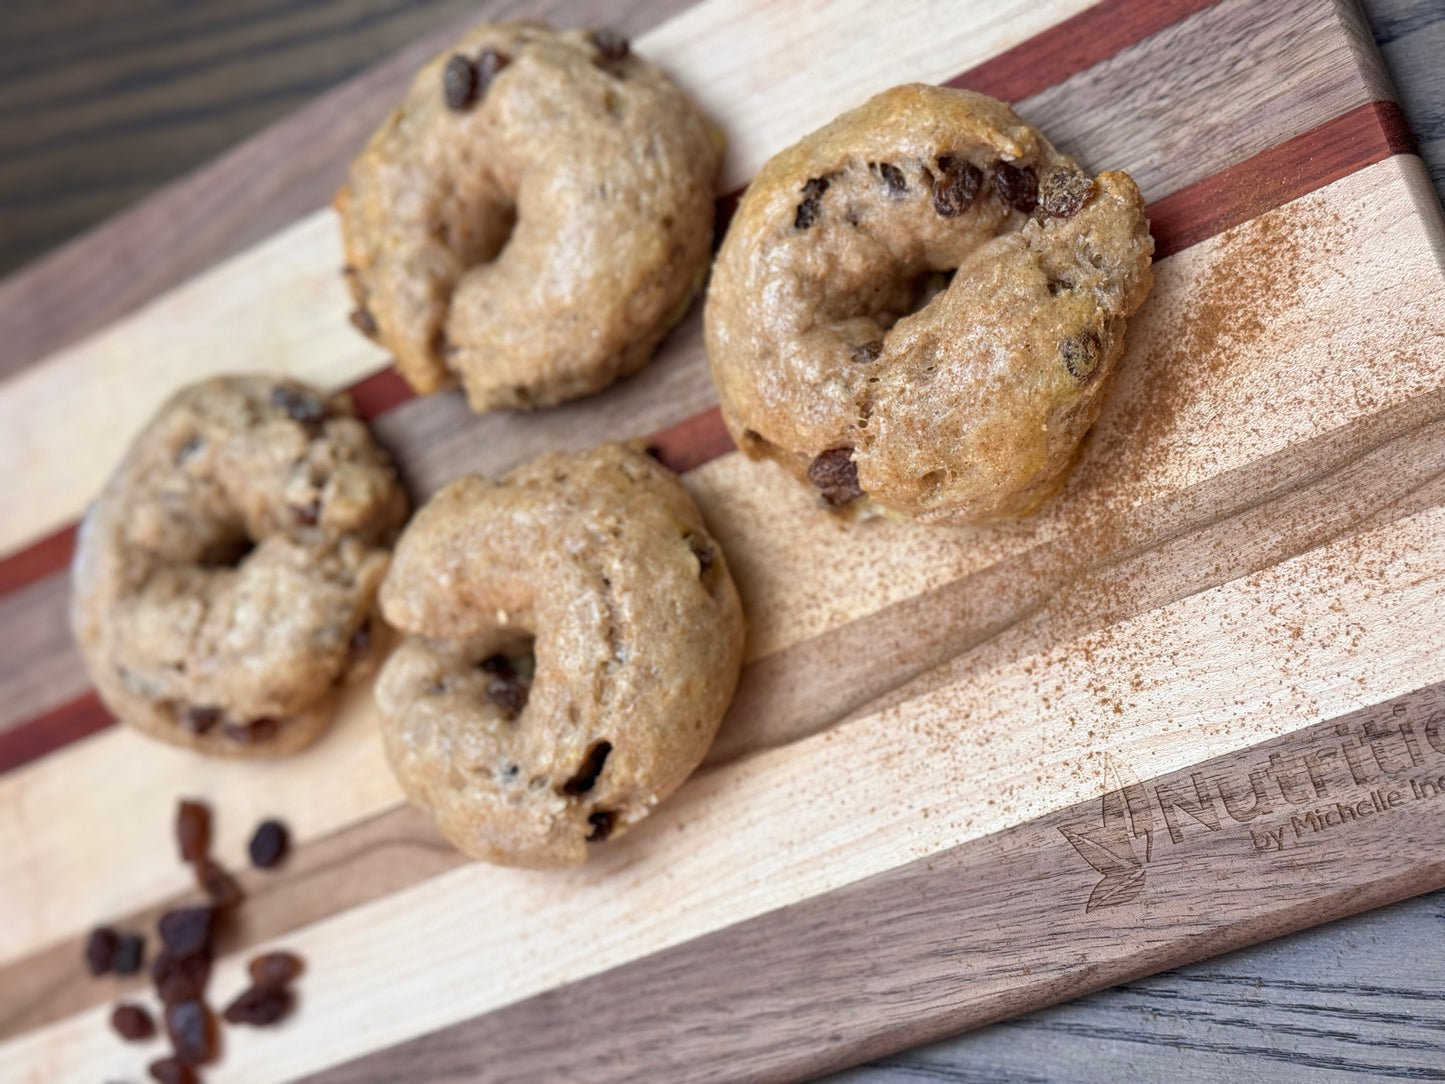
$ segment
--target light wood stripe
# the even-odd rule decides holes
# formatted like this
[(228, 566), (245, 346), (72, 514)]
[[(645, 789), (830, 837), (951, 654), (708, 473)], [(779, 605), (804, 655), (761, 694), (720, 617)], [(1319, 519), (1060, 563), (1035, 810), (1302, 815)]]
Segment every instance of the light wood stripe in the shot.
[[(469, 865), (297, 931), (285, 940), (310, 960), (304, 1011), (276, 1034), (238, 1037), (213, 1080), (262, 1082), (294, 1079), (760, 915), (1096, 797), (1106, 751), (1146, 780), (1441, 682), (1445, 668), (1427, 633), (1445, 619), (1445, 509), (1433, 509), (1082, 636), (1041, 644), (1027, 630), (1005, 633), (974, 651), (962, 679), (907, 703), (697, 777), (635, 833), (600, 851), (589, 867), (556, 876)], [(97, 1041), (99, 1011), (92, 1010), (0, 1045), (5, 1065), (42, 1066), (62, 1079), (102, 1079), (124, 1069), (129, 1052)], [(236, 989), (242, 960), (232, 957), (218, 968), (217, 990)], [(575, 934), (577, 951), (555, 952), (558, 930)]]
[[(27, 811), (0, 847), (30, 889), (22, 898), (49, 901), (11, 918), (0, 958), (12, 960), (84, 929), (96, 916), (124, 913), (183, 890), (183, 875), (147, 836), (127, 830), (133, 822), (165, 822), (173, 793), (207, 793), (223, 810), (239, 799), (242, 813), (278, 812), (296, 822), (301, 840), (314, 840), (399, 802), (374, 741), (368, 705), (345, 710), (337, 730), (313, 752), (266, 770), (276, 808), (259, 811), (248, 770), (195, 760), (121, 732), (105, 734), (0, 781), (0, 804)], [(801, 490), (771, 471), (725, 456), (688, 477), (714, 524), (744, 533), (722, 536), (757, 619), (755, 634), (776, 651), (865, 615), (842, 602), (858, 591), (868, 611), (895, 604), (1053, 540), (1063, 554), (1071, 538), (1094, 537), (1101, 545), (1127, 546), (1128, 536), (1111, 540), (1098, 534), (1103, 499), (1118, 516), (1135, 517), (1168, 535), (1232, 513), (1228, 502), (1194, 500), (1176, 487), (1209, 472), (1152, 452), (1146, 444), (1132, 454), (1158, 463), (1160, 474), (1139, 479), (1134, 489), (1111, 495), (1084, 470), (1053, 513), (1012, 529), (994, 532), (942, 532), (904, 527), (882, 545), (873, 528), (845, 531), (813, 509)], [(1317, 460), (1296, 457), (1280, 468), (1245, 460), (1234, 465), (1261, 492), (1293, 478), (1319, 476), (1395, 435), (1428, 422), (1439, 401), (1401, 387), (1393, 413), (1365, 415), (1330, 404), (1353, 404), (1363, 392), (1351, 384), (1350, 365), (1336, 363), (1330, 385), (1314, 384), (1310, 403), (1291, 412), (1298, 430), (1292, 439), (1279, 434), (1279, 447), (1289, 449), (1311, 431), (1327, 437), (1352, 423), (1356, 430)], [(1376, 287), (1395, 289), (1391, 305), (1398, 313), (1429, 312), (1430, 299), (1417, 282), (1382, 284), (1405, 242), (1386, 235), (1383, 245), (1364, 248), (1336, 239), (1332, 256), (1301, 289), (1301, 297), (1278, 318), (1282, 327), (1311, 327), (1315, 312), (1347, 313)], [(1304, 211), (1292, 206), (1271, 214), (1304, 232), (1334, 228), (1334, 213), (1349, 222), (1362, 200), (1387, 217), (1392, 201), (1403, 210), (1426, 183), (1413, 159), (1390, 159), (1308, 198)], [(95, 776), (102, 806), (132, 809), (135, 820), (98, 830), (94, 854), (79, 858), (22, 826), (58, 823), (78, 787)], [(1201, 377), (1203, 387), (1187, 389), (1180, 425), (1197, 436), (1190, 448), (1204, 467), (1224, 466), (1232, 434), (1208, 431), (1219, 400), (1238, 391)], [(1289, 371), (1318, 373), (1320, 344), (1309, 339), (1292, 347), (1268, 338), (1247, 349), (1234, 345), (1240, 367), (1273, 384), (1290, 383)], [(1195, 286), (1238, 240), (1237, 236), (1206, 243), (1161, 265), (1161, 298), (1171, 296), (1165, 271), (1175, 265), (1181, 305), (1196, 297)], [(1101, 423), (1100, 442), (1131, 440), (1131, 418), (1148, 398), (1127, 376), (1114, 407)], [(109, 766), (143, 756), (155, 766), (142, 781), (116, 777)], [(302, 779), (348, 779), (352, 785), (321, 794), (305, 794)], [(973, 645), (955, 629), (943, 628), (935, 643), (955, 654)], [(1165, 370), (1139, 358), (1125, 365), (1136, 381)], [(112, 895), (102, 902), (87, 898), (83, 887), (98, 882)], [(1177, 500), (1156, 520), (1151, 502), (1172, 493)], [(1393, 349), (1381, 328), (1365, 326), (1384, 354)], [(769, 718), (787, 723), (797, 704), (785, 701)], [(1139, 342), (1170, 341), (1177, 336), (1161, 328)], [(1424, 416), (1394, 416), (1415, 400)], [(1356, 488), (1362, 496), (1381, 483), (1376, 474)], [(820, 658), (799, 661), (798, 684)], [(762, 512), (771, 512), (763, 530), (746, 533)], [(1153, 435), (1167, 450), (1176, 440), (1167, 432)], [(1240, 417), (1238, 431), (1259, 427)], [(1410, 230), (1402, 213), (1399, 227), (1404, 237)], [(1269, 220), (1243, 230), (1273, 228)]]
[[(338, 275), (339, 247), (330, 213), (323, 211), (98, 335), (0, 384), (0, 460), (25, 465), (8, 500), (16, 511), (0, 522), (0, 550), (11, 551), (72, 519), (101, 482), (131, 435), (175, 386), (213, 371), (279, 369), (328, 386), (345, 386), (381, 367), (384, 357), (336, 316), (347, 309)], [(1148, 198), (1157, 199), (1372, 99), (1367, 82), (1345, 74), (1308, 93), (1279, 80), (1265, 61), (1287, 44), (1332, 71), (1359, 71), (1334, 18), (1301, 17), (1293, 7), (1264, 19), (1246, 0), (1226, 0), (1156, 36), (1198, 61), (1163, 84), (1179, 96), (1141, 143), (1127, 133), (1158, 114), (1161, 73), (1150, 50), (1130, 49), (1025, 102), (1020, 108), (1086, 160), (1098, 159), (1140, 174)], [(766, 157), (848, 102), (860, 101), (869, 91), (910, 79), (942, 80), (1007, 43), (985, 31), (970, 38), (967, 19), (948, 18), (946, 33), (923, 32), (906, 18), (887, 33), (915, 33), (895, 55), (892, 40), (833, 39), (854, 22), (836, 6), (789, 23), (791, 38), (772, 41), (758, 54), (752, 35), (771, 30), (780, 9), (759, 5), (756, 28), (744, 22), (713, 26), (732, 6), (710, 0), (644, 38), (639, 46), (677, 73), (727, 131), (742, 134), (730, 150), (724, 188), (736, 187)], [(761, 58), (772, 57), (791, 73), (796, 66), (779, 58), (784, 47), (821, 57), (814, 96), (839, 83), (839, 93), (794, 101), (782, 95), (788, 81), (751, 100), (740, 92), (770, 71)], [(1201, 111), (1220, 118), (1209, 142), (1189, 141), (1178, 134)], [(61, 449), (65, 433), (92, 415), (106, 420), (89, 427), (104, 437)], [(939, 54), (926, 64), (917, 57), (923, 41)], [(746, 76), (738, 72), (738, 56), (748, 57)], [(1000, 20), (1009, 12), (988, 8)]]

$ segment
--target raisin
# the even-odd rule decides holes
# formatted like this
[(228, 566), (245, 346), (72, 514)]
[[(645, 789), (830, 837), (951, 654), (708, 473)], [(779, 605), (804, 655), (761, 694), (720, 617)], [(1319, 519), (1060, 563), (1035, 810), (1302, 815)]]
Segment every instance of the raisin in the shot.
[(207, 857), (196, 869), (198, 885), (216, 907), (222, 908), (235, 906), (244, 899), (244, 893), (235, 880), (222, 866)]
[(313, 526), (318, 523), (321, 512), (321, 501), (318, 497), (305, 506), (292, 507), (292, 511), (298, 524), (302, 526)]
[(189, 999), (170, 1004), (166, 1007), (165, 1016), (166, 1031), (177, 1057), (184, 1062), (193, 1065), (205, 1064), (214, 1057), (216, 1050), (216, 1039), (214, 1019), (205, 1004), (200, 999)]
[(300, 975), (304, 969), (304, 961), (297, 955), (284, 951), (275, 951), (255, 957), (249, 962), (249, 973), (255, 985), (277, 987), (286, 985)]
[(598, 810), (589, 815), (588, 820), (591, 830), (586, 838), (588, 842), (603, 842), (612, 834), (616, 820), (616, 814), (610, 811)]
[(111, 970), (113, 958), (117, 945), (117, 936), (114, 930), (108, 927), (101, 927), (93, 930), (87, 940), (84, 956), (91, 975), (99, 975)]
[(464, 111), (472, 105), (477, 96), (478, 72), (473, 62), (464, 56), (457, 54), (450, 57), (443, 70), (443, 90), (445, 102), (448, 108), (454, 111)]
[(704, 575), (715, 562), (716, 555), (712, 545), (706, 537), (694, 532), (690, 532), (685, 535), (685, 540), (699, 564), (699, 576)]
[(874, 362), (881, 354), (884, 345), (881, 340), (871, 340), (873, 341), (853, 346), (851, 353), (852, 361), (859, 364), (866, 364)]
[(932, 197), (935, 211), (942, 217), (955, 217), (964, 213), (970, 208), (982, 184), (983, 174), (978, 168), (963, 159), (945, 155), (937, 158), (940, 174), (934, 182)]
[(158, 996), (163, 1003), (169, 1004), (201, 997), (209, 980), (211, 962), (208, 952), (180, 958), (163, 950), (152, 965), (151, 974)]
[(801, 190), (803, 198), (796, 209), (794, 227), (805, 231), (816, 221), (820, 212), (820, 200), (831, 184), (826, 178), (812, 178), (807, 181)]
[(167, 952), (178, 958), (209, 953), (214, 921), (214, 910), (210, 906), (174, 909), (163, 914), (158, 923), (159, 934)]
[(825, 500), (831, 505), (841, 505), (864, 495), (859, 485), (856, 465), (852, 459), (852, 448), (841, 447), (824, 451), (812, 461), (807, 470), (807, 476), (810, 482), (820, 490)]
[(1099, 336), (1090, 329), (1063, 340), (1059, 349), (1064, 364), (1071, 377), (1081, 384), (1087, 382), (1096, 372), (1102, 357), (1103, 349)]
[(223, 717), (220, 708), (208, 706), (191, 706), (179, 717), (178, 721), (183, 728), (194, 734), (204, 734), (214, 727)]
[(119, 1004), (113, 1011), (110, 1024), (115, 1032), (127, 1041), (140, 1041), (152, 1037), (156, 1030), (155, 1023), (151, 1015), (143, 1007), (133, 1004)]
[(570, 796), (577, 796), (592, 790), (614, 746), (609, 742), (604, 740), (592, 743), (576, 773), (564, 783), (561, 789), (563, 794)]
[(501, 708), (511, 717), (519, 715), (525, 707), (529, 694), (529, 686), (516, 677), (497, 676), (491, 679), (486, 690), (486, 696), (494, 704)]
[(118, 974), (128, 975), (136, 972), (143, 966), (145, 951), (145, 939), (140, 935), (122, 935), (118, 940), (112, 960), (112, 969)]
[(600, 29), (592, 32), (591, 37), (594, 45), (598, 50), (603, 59), (610, 61), (618, 61), (626, 58), (630, 52), (630, 44), (627, 38), (613, 31), (605, 29)]
[(167, 1057), (151, 1063), (148, 1068), (151, 1076), (161, 1084), (199, 1084), (199, 1078), (194, 1069), (176, 1057)]
[(201, 802), (183, 800), (178, 803), (176, 818), (176, 832), (181, 859), (185, 863), (194, 865), (204, 860), (208, 854), (211, 840), (211, 816), (209, 808)]
[(489, 50), (484, 51), (479, 57), (476, 65), (477, 75), (477, 88), (476, 92), (478, 99), (485, 94), (496, 76), (509, 64), (509, 57), (494, 50)]
[(326, 416), (326, 408), (324, 403), (312, 394), (283, 385), (278, 385), (272, 389), (271, 400), (273, 405), (283, 410), (291, 419), (309, 427), (323, 421)]
[(263, 743), (274, 738), (279, 730), (280, 724), (274, 719), (267, 716), (244, 723), (228, 721), (223, 724), (222, 731), (226, 738), (238, 744), (246, 745)]
[(369, 622), (361, 625), (354, 631), (348, 641), (348, 655), (351, 660), (358, 660), (365, 656), (371, 646), (372, 633)]
[(902, 171), (896, 166), (887, 162), (873, 163), (875, 170), (883, 180), (888, 198), (895, 201), (901, 199), (907, 194), (908, 188), (906, 179)]
[(1038, 200), (1039, 207), (1046, 215), (1059, 218), (1070, 218), (1082, 208), (1094, 192), (1094, 181), (1084, 174), (1064, 167), (1052, 171), (1039, 185)]
[(375, 338), (378, 333), (378, 326), (372, 313), (365, 308), (358, 308), (350, 313), (349, 318), (352, 325), (364, 335), (370, 338)]
[(1026, 214), (1031, 213), (1037, 204), (1038, 187), (1035, 172), (1031, 167), (1016, 167), (1006, 162), (1000, 161), (995, 165), (993, 175), (993, 189), (1004, 204)]
[(285, 826), (277, 820), (271, 819), (263, 822), (256, 829), (249, 843), (249, 851), (251, 862), (258, 868), (269, 869), (278, 864), (285, 856), (289, 843), (289, 834)]
[(263, 1026), (274, 1024), (290, 1012), (294, 1004), (294, 997), (290, 991), (280, 986), (270, 985), (256, 985), (245, 990), (226, 1007), (223, 1016), (227, 1023)]

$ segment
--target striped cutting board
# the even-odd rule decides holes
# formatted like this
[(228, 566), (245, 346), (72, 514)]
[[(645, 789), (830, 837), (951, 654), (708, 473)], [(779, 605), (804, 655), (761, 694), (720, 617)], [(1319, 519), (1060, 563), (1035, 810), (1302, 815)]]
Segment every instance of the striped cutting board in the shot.
[[(266, 223), (300, 191), (314, 210), (421, 58), (441, 42), (422, 43), (92, 240), (0, 286), (0, 555), (0, 1077), (30, 1081), (137, 1079), (152, 1050), (121, 1045), (103, 1022), (114, 1000), (140, 982), (84, 975), (79, 946), (93, 923), (146, 924), (190, 891), (168, 835), (177, 796), (205, 797), (219, 812), (217, 856), (238, 867), (249, 827), (270, 814), (292, 825), (299, 847), (281, 873), (242, 875), (250, 897), (225, 939), (212, 993), (228, 997), (256, 948), (279, 943), (308, 957), (301, 1011), (278, 1030), (233, 1030), (207, 1081), (512, 1079), (791, 1080), (1186, 961), (1445, 884), (1445, 231), (1359, 13), (1331, 0), (1010, 0), (976, 5), (704, 1), (637, 5), (672, 16), (636, 38), (635, 48), (670, 68), (730, 135), (721, 192), (736, 192), (772, 152), (878, 89), (914, 79), (971, 87), (1005, 98), (1092, 168), (1127, 168), (1144, 188), (1158, 245), (1155, 293), (1134, 323), (1122, 375), (1068, 489), (1030, 522), (976, 531), (837, 522), (776, 470), (733, 453), (719, 424), (695, 312), (644, 373), (598, 397), (539, 415), (474, 418), (456, 396), (410, 399), (380, 351), (349, 329), (333, 215), (319, 208), (199, 274), (186, 239), (240, 204)], [(498, 472), (542, 449), (648, 434), (680, 471), (730, 555), (750, 614), (749, 658), (735, 705), (704, 769), (649, 822), (573, 873), (542, 874), (463, 863), (402, 800), (382, 761), (368, 689), (353, 694), (332, 733), (313, 750), (274, 766), (206, 762), (115, 729), (90, 693), (64, 624), (72, 525), (134, 432), (174, 387), (216, 371), (281, 370), (330, 387), (350, 387), (423, 498), (460, 471)]]

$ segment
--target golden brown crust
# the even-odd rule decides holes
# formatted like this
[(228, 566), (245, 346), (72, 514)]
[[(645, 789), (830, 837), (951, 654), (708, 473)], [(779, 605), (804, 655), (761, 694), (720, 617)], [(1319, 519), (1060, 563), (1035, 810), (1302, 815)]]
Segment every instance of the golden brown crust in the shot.
[[(401, 373), (418, 393), (434, 392), (460, 377), (473, 410), (536, 408), (594, 392), (644, 365), (667, 330), (684, 314), (705, 273), (711, 243), (718, 148), (697, 108), (660, 70), (641, 58), (601, 49), (586, 30), (556, 32), (539, 25), (511, 24), (478, 27), (420, 71), (401, 107), (390, 116), (352, 165), (348, 182), (335, 198), (346, 246), (347, 282), (360, 309), (355, 321), (394, 353)], [(448, 107), (444, 91), (445, 66), (457, 56), (500, 69), (461, 109)]]
[(677, 478), (649, 456), (627, 446), (605, 445), (582, 454), (548, 453), (495, 482), (469, 476), (454, 481), (420, 510), (402, 538), (380, 595), (384, 615), (409, 636), (384, 665), (376, 687), (390, 764), (410, 799), (431, 814), (454, 845), (473, 857), (512, 865), (559, 866), (585, 861), (589, 840), (619, 835), (675, 790), (702, 760), (731, 698), (742, 660), (742, 609), (720, 548)]
[(395, 470), (343, 396), (328, 398), (292, 380), (249, 377), (217, 377), (177, 393), (141, 433), (82, 523), (73, 572), (72, 627), (94, 682), (108, 708), (123, 721), (156, 738), (224, 757), (268, 757), (289, 753), (313, 741), (329, 723), (338, 684), (371, 664), (375, 638), (370, 623), (391, 540), (407, 516), (408, 503)]
[(1123, 347), (1125, 321), (1149, 292), (1152, 243), (1138, 190), (1125, 173), (1105, 173), (1092, 180), (1002, 103), (970, 92), (912, 84), (886, 91), (772, 158), (747, 190), (720, 251), (709, 289), (705, 321), (709, 357), (728, 430), (747, 455), (774, 459), (838, 504), (864, 493), (874, 502), (926, 522), (960, 524), (1028, 514), (1063, 483)]

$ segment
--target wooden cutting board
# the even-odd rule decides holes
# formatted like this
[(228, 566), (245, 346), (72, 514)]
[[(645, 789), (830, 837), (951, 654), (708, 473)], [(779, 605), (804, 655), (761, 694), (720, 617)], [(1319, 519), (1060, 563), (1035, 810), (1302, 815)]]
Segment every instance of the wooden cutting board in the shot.
[[(949, 82), (1002, 96), (1092, 168), (1127, 168), (1144, 188), (1158, 245), (1155, 292), (1134, 323), (1121, 376), (1068, 488), (1030, 522), (970, 531), (837, 521), (796, 484), (732, 451), (717, 418), (696, 312), (643, 373), (598, 397), (539, 415), (472, 417), (454, 395), (415, 400), (348, 324), (333, 215), (323, 208), (73, 342), (53, 314), (81, 310), (57, 272), (0, 288), (3, 327), (49, 313), (0, 384), (0, 462), (8, 468), (0, 528), (0, 764), (0, 1063), (8, 1080), (136, 1079), (152, 1051), (120, 1044), (103, 1023), (115, 998), (141, 983), (84, 976), (79, 945), (97, 921), (140, 927), (190, 891), (168, 835), (177, 796), (202, 796), (218, 810), (217, 857), (241, 867), (246, 833), (264, 815), (287, 820), (299, 846), (279, 873), (243, 873), (248, 895), (210, 989), (227, 999), (257, 947), (283, 944), (309, 959), (301, 1012), (276, 1031), (232, 1030), (208, 1081), (463, 1079), (795, 1079), (1445, 884), (1445, 237), (1435, 199), (1357, 11), (1327, 0), (877, 5), (855, 0), (825, 6), (701, 0), (634, 42), (686, 84), (731, 138), (721, 192), (736, 192), (768, 156), (836, 113), (899, 81)], [(684, 475), (734, 565), (750, 618), (748, 661), (736, 701), (707, 765), (648, 822), (574, 873), (542, 874), (463, 863), (401, 799), (381, 757), (369, 689), (358, 689), (318, 747), (274, 766), (207, 762), (114, 728), (91, 695), (64, 628), (70, 527), (138, 427), (175, 387), (216, 371), (281, 371), (352, 392), (401, 461), (419, 499), (462, 471), (498, 472), (540, 450), (646, 434)], [(365, 135), (414, 61), (327, 98), (332, 127)], [(194, 216), (213, 191), (178, 189), (175, 221)]]

